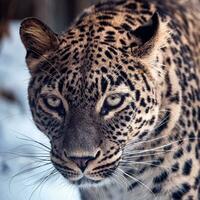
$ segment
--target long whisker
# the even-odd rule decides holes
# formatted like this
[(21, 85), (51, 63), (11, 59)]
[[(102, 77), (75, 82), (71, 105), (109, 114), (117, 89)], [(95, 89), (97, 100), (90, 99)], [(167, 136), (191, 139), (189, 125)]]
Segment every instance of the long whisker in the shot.
[(43, 186), (40, 187), (40, 192), (38, 193), (41, 193), (44, 186), (46, 182), (50, 180), (50, 178), (51, 178), (58, 174), (57, 170), (54, 169), (47, 179), (45, 180), (47, 181), (43, 182)]
[(188, 138), (182, 138), (178, 140), (171, 142), (167, 144), (162, 145), (154, 148), (142, 150), (136, 153), (138, 154), (145, 153), (146, 152), (158, 150), (162, 148), (167, 147), (171, 145), (175, 144), (181, 141), (185, 141), (195, 139), (200, 139), (200, 138), (196, 137), (192, 137)]
[(14, 175), (12, 178), (14, 178), (20, 175), (31, 172), (32, 171), (37, 169), (51, 164), (49, 161), (48, 163), (42, 164), (38, 166), (28, 168), (21, 171)]
[[(43, 174), (46, 172), (51, 170), (55, 168), (51, 167), (47, 169), (46, 169), (32, 175), (22, 179), (24, 180), (22, 181), (27, 181), (25, 180), (29, 181), (28, 180), (38, 176), (38, 175)], [(49, 164), (51, 164), (50, 162)], [(36, 180), (36, 182), (37, 182), (37, 181)]]
[[(135, 144), (140, 144), (146, 142), (150, 142), (165, 138), (169, 137), (167, 136), (169, 135), (165, 135), (163, 136), (162, 136), (148, 140), (149, 139), (144, 140), (140, 141), (142, 140), (138, 141), (134, 142), (136, 141), (128, 143), (127, 146), (129, 146)], [(154, 128), (154, 130), (158, 128), (167, 122), (166, 121), (166, 120), (169, 116), (169, 112), (168, 114), (168, 115), (163, 118)], [(165, 110), (161, 110), (161, 112), (168, 112), (170, 111), (166, 109)]]
[(114, 176), (116, 177), (112, 177), (119, 185), (120, 183), (121, 188), (127, 189), (125, 188), (127, 188), (129, 183), (127, 179), (120, 173), (118, 173), (120, 172), (116, 170), (113, 174), (113, 176)]
[(35, 163), (38, 162), (48, 162), (50, 161), (50, 157), (48, 156), (38, 155), (40, 154), (36, 155), (32, 154), (34, 155), (25, 155), (17, 153), (8, 152), (8, 153), (6, 152), (4, 153), (13, 156), (10, 158), (5, 158), (4, 160), (8, 161), (11, 160), (22, 158), (28, 158), (33, 159)]
[[(33, 142), (42, 146), (46, 149), (51, 150), (50, 147), (49, 147), (38, 141), (28, 136), (24, 135), (24, 138), (20, 137), (16, 137), (19, 139), (20, 139), (24, 141)], [(25, 137), (26, 137), (26, 138), (25, 139)]]
[(29, 200), (31, 200), (34, 194), (39, 188), (40, 187), (47, 182), (49, 178), (53, 175), (54, 175), (55, 171), (54, 169), (53, 171), (52, 171), (47, 175), (43, 177), (38, 180), (39, 183), (35, 188), (31, 194)]
[(122, 169), (118, 168), (119, 172), (120, 171), (125, 175), (133, 180), (137, 182), (143, 186), (156, 198), (155, 194), (153, 192), (148, 186), (138, 179), (134, 177), (133, 177), (132, 173), (131, 175), (126, 172), (125, 173)]
[[(9, 181), (9, 186), (11, 192), (11, 187), (12, 183), (16, 177), (20, 176), (24, 174), (32, 172), (37, 169), (47, 166), (51, 164), (50, 162), (45, 162), (47, 163), (43, 164), (37, 166), (24, 169), (12, 176), (10, 180)], [(34, 164), (37, 162), (32, 163)]]
[(152, 153), (147, 154), (142, 154), (144, 153), (139, 151), (137, 152), (130, 152), (132, 151), (128, 152), (125, 152), (123, 153), (124, 157), (127, 157), (131, 159), (132, 158), (148, 157), (149, 156), (160, 155), (165, 154), (171, 152), (176, 152), (177, 148), (179, 147), (177, 146), (176, 150), (158, 150), (152, 151), (152, 152), (151, 151), (147, 151), (147, 153), (150, 152), (151, 152)]
[(130, 142), (125, 146), (128, 147), (133, 147), (131, 146), (140, 144), (153, 142), (164, 138), (165, 138), (169, 137), (165, 135), (166, 136), (161, 136), (156, 138), (143, 140), (138, 141), (134, 142), (136, 141)]
[(5, 152), (7, 151), (1, 152), (0, 153), (0, 154), (5, 155), (3, 154), (7, 155), (5, 154), (10, 155), (15, 155), (19, 157), (49, 157), (49, 154), (47, 153), (38, 152), (40, 153), (36, 152), (38, 153), (25, 152), (27, 153), (19, 152), (17, 152), (12, 150), (9, 152), (10, 151)]
[[(42, 173), (49, 172), (51, 172), (49, 171), (56, 173), (54, 174), (58, 173), (56, 169), (52, 166), (51, 167), (43, 171)], [(40, 178), (33, 182), (35, 183), (32, 184), (36, 184), (40, 183), (41, 179), (45, 176), (46, 176), (48, 175), (44, 175), (44, 176)], [(37, 173), (36, 176), (40, 174), (38, 173)], [(33, 174), (32, 178), (34, 176)], [(31, 176), (30, 175), (30, 177), (31, 177)]]
[[(144, 165), (146, 165), (156, 167), (163, 169), (170, 169), (170, 167), (168, 166), (162, 165), (158, 165), (151, 163), (154, 161), (150, 162), (152, 161), (147, 162), (149, 161), (145, 162), (141, 162), (129, 161), (125, 161), (125, 160), (121, 162), (123, 164), (120, 166), (132, 168), (134, 167), (129, 164), (135, 164)], [(130, 165), (128, 167), (127, 164), (128, 164)]]

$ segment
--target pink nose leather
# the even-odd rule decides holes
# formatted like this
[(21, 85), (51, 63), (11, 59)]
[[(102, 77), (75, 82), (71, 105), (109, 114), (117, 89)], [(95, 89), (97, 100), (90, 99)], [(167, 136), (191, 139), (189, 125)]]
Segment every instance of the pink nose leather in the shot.
[(76, 163), (76, 165), (80, 168), (83, 173), (84, 171), (88, 165), (89, 162), (95, 159), (95, 157), (69, 157), (69, 159), (75, 163)]

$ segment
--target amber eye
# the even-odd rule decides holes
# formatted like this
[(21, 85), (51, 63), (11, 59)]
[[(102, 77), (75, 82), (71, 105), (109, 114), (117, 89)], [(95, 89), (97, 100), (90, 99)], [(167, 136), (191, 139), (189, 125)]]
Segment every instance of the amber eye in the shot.
[(123, 104), (126, 96), (126, 94), (122, 94), (118, 93), (116, 94), (112, 94), (106, 98), (103, 104), (101, 111), (101, 115), (105, 115), (109, 113), (109, 112), (118, 108)]
[(113, 94), (111, 95), (106, 98), (106, 102), (108, 106), (114, 107), (118, 105), (118, 103), (119, 105), (122, 99), (122, 95), (118, 94)]
[(49, 97), (47, 98), (47, 102), (50, 106), (55, 108), (60, 106), (61, 102), (62, 101), (58, 98), (54, 96)]
[(45, 105), (51, 109), (55, 109), (60, 107), (62, 104), (62, 103), (61, 99), (55, 96), (51, 95), (52, 96), (42, 96), (43, 102), (44, 100)]

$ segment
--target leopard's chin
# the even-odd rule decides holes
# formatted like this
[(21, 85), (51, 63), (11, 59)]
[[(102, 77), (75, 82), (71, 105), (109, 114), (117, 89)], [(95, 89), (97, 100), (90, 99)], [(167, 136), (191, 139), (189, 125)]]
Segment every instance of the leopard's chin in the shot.
[(100, 176), (93, 176), (85, 174), (80, 173), (82, 174), (77, 173), (76, 175), (74, 174), (73, 176), (65, 173), (61, 173), (62, 176), (71, 184), (79, 187), (80, 188), (97, 187), (104, 185), (111, 181), (111, 178), (114, 172), (106, 176), (103, 176), (103, 177), (99, 175)]
[(100, 185), (103, 181), (105, 179), (99, 180), (93, 180), (84, 176), (84, 177), (81, 178), (75, 181), (71, 181), (72, 184), (77, 186), (81, 188), (90, 187), (92, 187)]

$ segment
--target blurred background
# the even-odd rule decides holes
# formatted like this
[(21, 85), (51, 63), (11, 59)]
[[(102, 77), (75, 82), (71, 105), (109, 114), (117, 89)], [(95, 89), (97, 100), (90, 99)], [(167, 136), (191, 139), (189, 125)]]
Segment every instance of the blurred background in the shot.
[(79, 195), (76, 189), (71, 186), (58, 174), (54, 171), (49, 161), (49, 144), (47, 138), (41, 133), (37, 129), (33, 123), (29, 110), (27, 99), (27, 87), (29, 78), (29, 74), (25, 64), (25, 50), (19, 38), (19, 28), (21, 19), (32, 16), (37, 17), (49, 25), (54, 31), (58, 33), (67, 29), (74, 19), (83, 9), (96, 2), (95, 0), (0, 0), (0, 200), (53, 200), (57, 199), (62, 200), (79, 200)]

